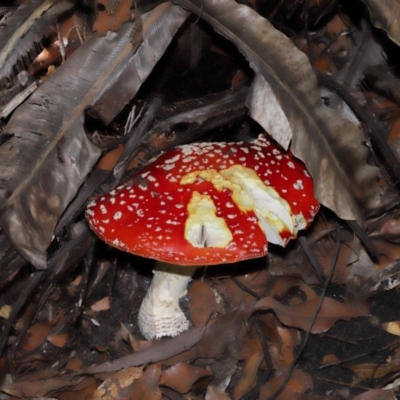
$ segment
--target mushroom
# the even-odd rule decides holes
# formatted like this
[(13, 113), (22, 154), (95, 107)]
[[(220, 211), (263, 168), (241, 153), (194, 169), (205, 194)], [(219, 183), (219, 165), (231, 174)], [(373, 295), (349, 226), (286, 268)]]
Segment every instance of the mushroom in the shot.
[(166, 336), (174, 336), (189, 328), (189, 322), (179, 306), (179, 299), (187, 293), (186, 288), (197, 267), (233, 262), (265, 256), (268, 250), (268, 242), (284, 246), (310, 224), (319, 209), (319, 205), (313, 194), (313, 182), (302, 163), (288, 152), (284, 152), (262, 135), (251, 143), (200, 143), (178, 146), (174, 150), (164, 153), (141, 171), (130, 185), (119, 187), (88, 205), (87, 216), (91, 229), (105, 242), (124, 251), (161, 261), (156, 267), (151, 285), (142, 303), (138, 317), (139, 327), (145, 338), (150, 340)]

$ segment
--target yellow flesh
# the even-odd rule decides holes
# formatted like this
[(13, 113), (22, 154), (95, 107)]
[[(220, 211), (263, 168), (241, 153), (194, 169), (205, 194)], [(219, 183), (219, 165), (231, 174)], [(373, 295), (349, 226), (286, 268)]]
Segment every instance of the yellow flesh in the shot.
[[(271, 187), (266, 185), (253, 170), (239, 165), (235, 165), (231, 167), (220, 171), (213, 169), (192, 172), (183, 176), (180, 182), (182, 184), (193, 184), (198, 178), (212, 183), (216, 190), (221, 191), (226, 188), (232, 192), (232, 200), (242, 212), (246, 212), (253, 211), (259, 220), (259, 224), (261, 228), (266, 234), (269, 242), (281, 244), (281, 240), (279, 233), (285, 231), (295, 234), (295, 225), (289, 204)], [(186, 239), (194, 245), (188, 237), (192, 237), (191, 230), (193, 230), (198, 219), (202, 219), (203, 223), (207, 218), (204, 210), (208, 210), (207, 212), (212, 220), (212, 224), (216, 224), (214, 221), (221, 219), (216, 216), (216, 210), (214, 204), (209, 196), (207, 196), (211, 205), (194, 200), (193, 205), (188, 207), (189, 219), (186, 224), (185, 235)], [(226, 228), (222, 228), (225, 236), (225, 231), (230, 229), (225, 224)], [(225, 238), (220, 240), (222, 244)], [(218, 224), (222, 224), (219, 220)], [(213, 210), (211, 214), (211, 207)], [(219, 245), (217, 247), (224, 247)]]

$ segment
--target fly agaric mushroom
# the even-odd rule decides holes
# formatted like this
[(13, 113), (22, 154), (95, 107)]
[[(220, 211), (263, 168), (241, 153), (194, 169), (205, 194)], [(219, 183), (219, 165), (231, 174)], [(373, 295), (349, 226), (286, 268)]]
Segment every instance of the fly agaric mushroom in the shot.
[(186, 294), (186, 288), (196, 268), (202, 266), (236, 262), (247, 259), (261, 257), (267, 254), (268, 242), (284, 246), (311, 223), (320, 207), (313, 194), (313, 182), (302, 163), (291, 155), (280, 150), (265, 137), (261, 136), (251, 143), (198, 143), (180, 146), (163, 154), (142, 170), (132, 185), (119, 187), (88, 205), (87, 216), (91, 229), (103, 240), (110, 245), (134, 254), (158, 260), (164, 263), (156, 267), (151, 285), (142, 303), (138, 318), (140, 330), (146, 339), (153, 339), (165, 336), (174, 336), (189, 328), (189, 323), (179, 306), (179, 299)]

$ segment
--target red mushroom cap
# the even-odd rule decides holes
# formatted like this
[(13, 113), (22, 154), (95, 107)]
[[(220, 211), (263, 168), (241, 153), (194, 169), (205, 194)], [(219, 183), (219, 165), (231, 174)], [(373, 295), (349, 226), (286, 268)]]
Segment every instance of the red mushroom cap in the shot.
[(296, 236), (298, 230), (306, 228), (319, 210), (319, 205), (313, 194), (313, 183), (302, 163), (291, 155), (280, 150), (271, 142), (261, 136), (251, 143), (199, 143), (180, 146), (162, 155), (143, 169), (130, 186), (122, 186), (91, 203), (87, 210), (87, 218), (93, 231), (107, 243), (124, 251), (170, 263), (184, 265), (208, 265), (237, 262), (246, 259), (260, 257), (267, 253), (268, 240), (283, 245)]

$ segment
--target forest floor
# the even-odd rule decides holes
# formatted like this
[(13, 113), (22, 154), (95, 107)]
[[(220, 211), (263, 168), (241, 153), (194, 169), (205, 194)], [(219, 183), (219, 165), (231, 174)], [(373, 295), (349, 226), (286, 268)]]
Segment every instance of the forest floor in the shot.
[[(379, 184), (389, 204), (374, 213), (364, 212), (365, 228), (372, 251), (357, 238), (351, 226), (323, 206), (310, 227), (283, 249), (271, 244), (267, 257), (235, 263), (199, 269), (180, 304), (191, 322), (191, 329), (177, 336), (154, 341), (145, 341), (137, 325), (138, 308), (150, 284), (154, 262), (111, 248), (87, 231), (79, 242), (68, 242), (72, 232), (86, 222), (81, 211), (56, 234), (58, 242), (48, 250), (62, 261), (65, 253), (75, 262), (43, 274), (17, 256), (0, 231), (0, 324), (4, 332), (0, 342), (4, 348), (0, 361), (0, 399), (52, 398), (57, 399), (235, 400), (244, 399), (393, 399), (400, 395), (400, 271), (398, 165), (390, 163), (369, 133), (368, 121), (373, 120), (397, 163), (400, 156), (400, 71), (396, 67), (400, 52), (383, 31), (377, 29), (370, 23), (368, 11), (362, 2), (285, 0), (272, 2), (248, 0), (248, 4), (284, 33), (306, 54), (319, 77), (332, 78), (361, 107), (362, 113), (355, 116), (365, 135), (364, 145), (372, 150), (367, 162), (379, 168)], [(230, 42), (216, 34), (207, 24), (193, 16), (180, 30), (167, 51), (137, 95), (107, 127), (96, 120), (95, 114), (88, 112), (87, 123), (103, 146), (102, 166), (115, 164), (124, 143), (124, 126), (132, 105), (138, 109), (156, 93), (168, 104), (201, 98), (253, 79), (253, 74), (246, 60)], [(264, 130), (245, 115), (224, 127), (214, 128), (201, 139), (231, 141), (257, 135)], [(29, 74), (43, 80), (63, 63), (55, 35), (30, 67)], [(107, 32), (111, 25), (105, 12), (109, 1), (101, 0), (97, 10), (96, 30)], [(63, 20), (62, 31), (71, 35), (65, 62), (80, 46), (72, 38), (73, 15)], [(342, 85), (345, 73), (359, 76), (351, 87)], [(336, 101), (323, 91), (322, 96), (327, 103)], [(7, 143), (8, 137), (4, 136), (0, 143)], [(119, 7), (123, 7), (129, 1), (121, 1)], [(1, 127), (7, 132), (6, 120)]]

